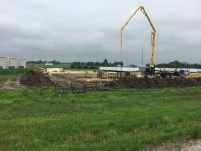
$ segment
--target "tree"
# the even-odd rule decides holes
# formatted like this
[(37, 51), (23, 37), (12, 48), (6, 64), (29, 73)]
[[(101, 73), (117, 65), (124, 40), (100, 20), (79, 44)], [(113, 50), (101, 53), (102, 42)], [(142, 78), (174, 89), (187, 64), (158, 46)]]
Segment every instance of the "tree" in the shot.
[(71, 64), (71, 68), (75, 68), (77, 67), (73, 64)]
[(129, 66), (136, 67), (138, 66), (133, 64)]
[(85, 65), (84, 67), (83, 65), (83, 69), (88, 69), (89, 67)]
[(106, 59), (103, 60), (105, 61), (101, 64), (104, 66), (108, 66), (108, 60)]
[(79, 69), (83, 69), (83, 66), (81, 64), (76, 67)]

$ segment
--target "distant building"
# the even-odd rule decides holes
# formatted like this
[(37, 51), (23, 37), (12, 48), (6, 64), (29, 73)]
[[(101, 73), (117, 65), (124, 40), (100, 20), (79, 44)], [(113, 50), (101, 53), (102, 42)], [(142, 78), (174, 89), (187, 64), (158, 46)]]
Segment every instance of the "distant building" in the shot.
[(51, 65), (49, 66), (53, 65), (53, 63), (47, 62), (46, 61), (45, 65)]
[(7, 67), (7, 58), (5, 57), (0, 57), (0, 69), (6, 69)]
[(19, 59), (18, 63), (18, 67), (21, 68), (26, 68), (26, 60), (24, 59)]
[(8, 67), (9, 68), (17, 68), (18, 66), (17, 58), (9, 58)]
[(139, 68), (127, 67), (123, 67), (119, 66), (121, 67), (100, 67), (99, 70), (106, 71), (114, 71), (118, 72), (119, 71), (130, 72), (139, 71)]
[(19, 59), (19, 60), (16, 58), (1, 57), (0, 58), (0, 69), (15, 68), (26, 68), (26, 60), (24, 59)]

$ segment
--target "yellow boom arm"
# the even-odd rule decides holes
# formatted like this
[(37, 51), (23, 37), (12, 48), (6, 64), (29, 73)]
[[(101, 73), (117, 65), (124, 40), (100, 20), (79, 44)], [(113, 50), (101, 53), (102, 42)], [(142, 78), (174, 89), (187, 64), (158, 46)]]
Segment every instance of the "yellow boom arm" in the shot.
[(139, 10), (143, 11), (142, 12), (148, 20), (151, 26), (153, 31), (151, 33), (151, 43), (152, 49), (151, 54), (150, 67), (153, 68), (154, 68), (154, 53), (155, 39), (155, 35), (156, 31), (150, 19), (145, 10), (143, 6), (140, 6), (132, 15), (122, 27), (120, 30), (120, 48), (121, 62), (122, 60), (122, 32), (128, 23), (132, 18), (138, 11)]

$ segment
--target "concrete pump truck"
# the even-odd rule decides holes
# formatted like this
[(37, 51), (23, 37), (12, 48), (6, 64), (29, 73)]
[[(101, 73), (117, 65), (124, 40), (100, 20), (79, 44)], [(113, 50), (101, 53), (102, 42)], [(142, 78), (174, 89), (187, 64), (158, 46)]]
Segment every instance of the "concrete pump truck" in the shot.
[(154, 58), (155, 48), (155, 36), (156, 32), (155, 28), (152, 23), (150, 19), (143, 6), (140, 6), (131, 16), (120, 30), (120, 49), (121, 63), (122, 61), (122, 33), (124, 29), (127, 25), (129, 22), (138, 11), (141, 10), (143, 14), (144, 14), (148, 21), (151, 26), (151, 27), (153, 31), (151, 33), (151, 52), (150, 63), (150, 67), (148, 67), (144, 69), (143, 70), (144, 75), (147, 76), (159, 76), (164, 77), (179, 76), (179, 72), (177, 71), (173, 71), (161, 70), (159, 71), (155, 70)]

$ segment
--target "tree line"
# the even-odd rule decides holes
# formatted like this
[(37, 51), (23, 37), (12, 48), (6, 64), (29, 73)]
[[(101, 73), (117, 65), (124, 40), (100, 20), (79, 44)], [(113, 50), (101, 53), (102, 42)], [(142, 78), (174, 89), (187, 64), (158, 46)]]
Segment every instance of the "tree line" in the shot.
[(169, 63), (165, 63), (157, 64), (156, 67), (163, 68), (161, 67), (168, 68), (194, 68), (201, 69), (201, 64), (195, 63), (197, 64), (192, 64), (185, 62), (180, 62), (176, 60), (174, 61)]
[[(73, 62), (68, 64), (71, 64), (71, 68), (76, 69), (98, 69), (98, 67), (102, 66), (106, 67), (117, 66), (123, 66), (124, 64), (123, 62), (119, 62), (109, 63), (107, 59), (103, 59), (105, 60), (102, 62)], [(194, 68), (201, 69), (201, 64), (195, 63), (196, 64), (192, 64), (185, 62), (180, 62), (176, 60), (168, 63), (166, 63), (156, 64), (155, 67), (162, 68)], [(36, 61), (29, 61), (26, 63), (39, 64), (43, 64), (48, 63), (46, 62), (53, 63), (55, 65), (64, 64), (54, 59), (53, 61), (44, 61), (40, 60)], [(129, 66), (136, 67), (136, 65), (135, 65), (131, 65)], [(146, 64), (147, 67), (149, 67), (149, 64)]]
[(119, 66), (117, 65), (122, 66), (123, 66), (123, 62), (119, 62), (109, 63), (107, 59), (103, 59), (105, 60), (101, 63), (99, 62), (75, 62), (71, 63), (71, 68), (84, 69), (98, 69), (98, 67), (102, 66), (106, 67), (115, 66)]
[(61, 64), (60, 61), (56, 61), (55, 59), (52, 61), (46, 61), (48, 60), (44, 61), (40, 60), (36, 61), (27, 61), (27, 63), (38, 64), (52, 63), (55, 64)]

